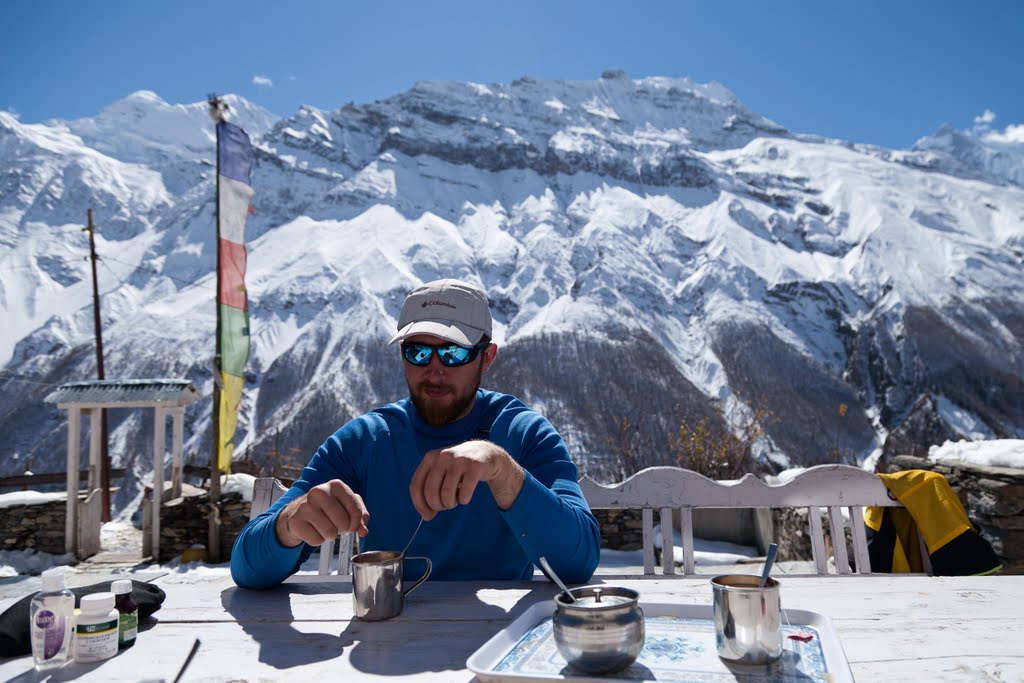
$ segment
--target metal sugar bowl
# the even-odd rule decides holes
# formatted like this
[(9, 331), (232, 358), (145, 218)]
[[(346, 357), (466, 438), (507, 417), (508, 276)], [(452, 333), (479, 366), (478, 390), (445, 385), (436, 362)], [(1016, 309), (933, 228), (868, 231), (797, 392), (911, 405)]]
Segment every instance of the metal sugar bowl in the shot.
[(639, 593), (629, 588), (597, 585), (572, 589), (570, 592), (575, 601), (571, 601), (564, 592), (555, 597), (556, 608), (553, 618), (553, 634), (558, 651), (572, 668), (590, 674), (607, 674), (620, 671), (634, 662), (642, 650), (645, 639), (644, 615), (639, 603)]

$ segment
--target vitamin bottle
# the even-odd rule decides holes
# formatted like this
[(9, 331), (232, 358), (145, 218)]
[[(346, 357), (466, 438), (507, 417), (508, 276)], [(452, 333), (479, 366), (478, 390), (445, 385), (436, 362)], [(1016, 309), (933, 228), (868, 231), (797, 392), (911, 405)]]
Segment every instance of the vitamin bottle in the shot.
[(42, 589), (33, 598), (30, 605), (30, 630), (32, 650), (36, 669), (42, 671), (58, 668), (67, 661), (73, 628), (74, 596), (65, 586), (65, 567), (52, 567), (42, 572)]
[(115, 596), (115, 608), (119, 614), (119, 625), (118, 646), (120, 650), (134, 645), (138, 629), (138, 606), (132, 599), (132, 581), (125, 579), (112, 581), (111, 590)]
[(75, 630), (74, 660), (82, 663), (99, 661), (114, 656), (118, 650), (118, 636), (119, 614), (114, 607), (115, 598), (111, 592), (102, 592), (83, 596), (80, 601), (80, 611)]

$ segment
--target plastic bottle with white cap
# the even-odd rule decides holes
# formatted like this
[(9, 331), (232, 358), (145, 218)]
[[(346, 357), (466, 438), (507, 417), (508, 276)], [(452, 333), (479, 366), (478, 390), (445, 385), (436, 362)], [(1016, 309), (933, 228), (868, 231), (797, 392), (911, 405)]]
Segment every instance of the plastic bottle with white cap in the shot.
[(118, 652), (119, 614), (115, 607), (115, 595), (110, 592), (101, 592), (82, 596), (80, 602), (80, 613), (77, 620), (75, 631), (74, 658), (76, 662), (85, 663), (99, 661), (112, 657)]
[(75, 597), (73, 593), (65, 588), (65, 568), (61, 565), (43, 571), (41, 575), (42, 583), (41, 591), (34, 596), (30, 605), (30, 632), (33, 655), (36, 669), (42, 671), (58, 668), (66, 663), (73, 629)]

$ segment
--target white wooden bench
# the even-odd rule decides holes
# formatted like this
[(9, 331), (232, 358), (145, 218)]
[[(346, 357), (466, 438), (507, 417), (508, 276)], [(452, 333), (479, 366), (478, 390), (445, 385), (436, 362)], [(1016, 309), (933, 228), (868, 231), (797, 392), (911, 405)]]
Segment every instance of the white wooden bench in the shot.
[[(299, 571), (284, 581), (288, 583), (319, 582), (351, 582), (351, 561), (356, 545), (355, 533), (342, 533), (338, 538), (327, 541), (320, 546), (320, 556), (318, 572), (314, 574)], [(274, 477), (261, 477), (254, 480), (250, 520), (265, 511), (288, 490)], [(336, 568), (332, 572), (332, 564), (336, 564)]]
[[(655, 575), (653, 512), (659, 510), (662, 554), (662, 574), (676, 574), (673, 547), (673, 509), (679, 510), (684, 574), (694, 574), (694, 548), (692, 514), (693, 508), (807, 508), (810, 537), (815, 568), (817, 574), (830, 574), (820, 510), (826, 510), (833, 539), (832, 547), (835, 570), (839, 574), (852, 574), (845, 540), (843, 507), (848, 510), (856, 574), (871, 574), (863, 515), (866, 506), (903, 507), (892, 498), (882, 480), (872, 473), (848, 465), (819, 465), (802, 471), (784, 484), (770, 485), (750, 473), (734, 482), (718, 482), (692, 471), (675, 467), (654, 467), (645, 469), (617, 484), (601, 485), (585, 474), (579, 483), (591, 509), (642, 509), (644, 576)], [(922, 552), (926, 571), (931, 571), (926, 552)]]

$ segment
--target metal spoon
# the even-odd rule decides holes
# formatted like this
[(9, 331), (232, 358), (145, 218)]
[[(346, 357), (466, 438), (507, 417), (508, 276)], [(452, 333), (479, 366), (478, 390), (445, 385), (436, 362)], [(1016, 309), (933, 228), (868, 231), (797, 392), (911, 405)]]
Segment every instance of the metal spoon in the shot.
[(576, 600), (567, 587), (553, 570), (544, 556), (540, 556), (538, 560), (541, 566), (548, 575), (562, 590), (568, 596), (569, 602), (576, 602)]
[(423, 523), (424, 519), (423, 520), (422, 516), (412, 536), (409, 540), (402, 552), (401, 555), (404, 556), (406, 551), (411, 545), (421, 527)]
[(778, 544), (774, 543), (771, 543), (768, 549), (765, 563), (759, 583), (759, 588), (763, 588), (765, 585), (776, 557), (778, 549)]

